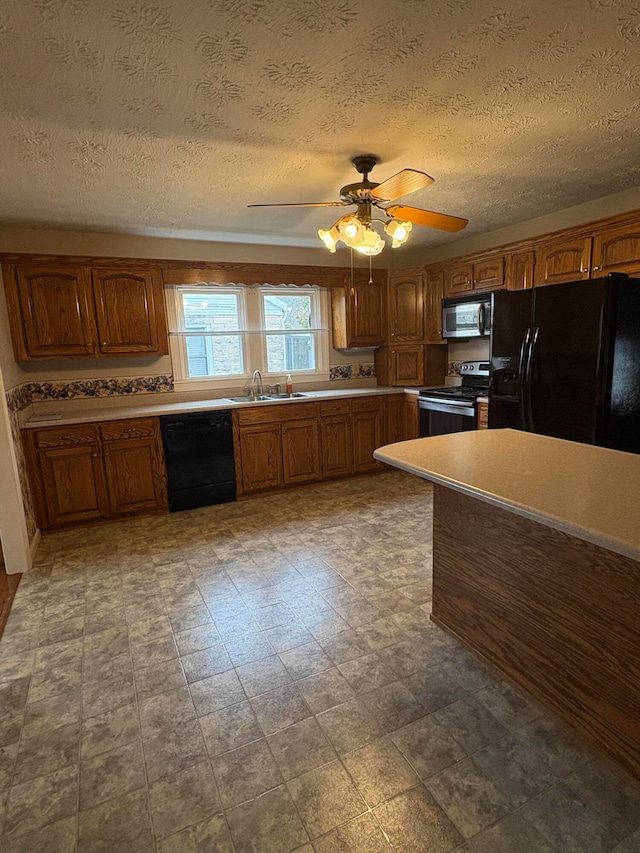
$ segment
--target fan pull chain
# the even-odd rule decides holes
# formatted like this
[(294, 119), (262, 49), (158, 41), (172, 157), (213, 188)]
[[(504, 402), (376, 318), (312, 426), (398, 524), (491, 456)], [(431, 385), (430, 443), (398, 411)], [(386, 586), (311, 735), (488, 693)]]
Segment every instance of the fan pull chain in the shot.
[(350, 293), (353, 298), (354, 295), (354, 279), (353, 256), (353, 249), (354, 248), (350, 247), (350, 274), (351, 282)]
[(370, 276), (368, 284), (370, 284), (370, 285), (374, 283), (372, 277), (372, 258), (370, 254), (369, 258)]

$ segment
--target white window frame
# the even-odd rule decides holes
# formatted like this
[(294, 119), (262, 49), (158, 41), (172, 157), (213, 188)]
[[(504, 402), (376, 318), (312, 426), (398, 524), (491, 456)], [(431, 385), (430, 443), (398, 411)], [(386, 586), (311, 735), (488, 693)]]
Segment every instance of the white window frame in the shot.
[[(314, 286), (273, 285), (217, 285), (212, 283), (169, 287), (166, 291), (167, 316), (170, 335), (170, 349), (176, 390), (241, 389), (247, 385), (256, 369), (260, 371), (265, 385), (284, 384), (289, 372), (295, 382), (314, 383), (329, 381), (330, 345), (330, 294), (328, 289)], [(241, 336), (244, 369), (244, 373), (217, 377), (189, 377), (182, 293), (200, 293), (203, 287), (217, 292), (239, 294), (239, 319), (244, 327), (237, 332)], [(262, 297), (265, 292), (274, 295), (316, 295), (312, 300), (312, 329), (298, 331), (313, 334), (315, 345), (315, 369), (310, 371), (296, 370), (273, 373), (267, 372), (267, 354), (266, 335), (273, 331), (265, 328)], [(230, 330), (228, 334), (236, 334)]]

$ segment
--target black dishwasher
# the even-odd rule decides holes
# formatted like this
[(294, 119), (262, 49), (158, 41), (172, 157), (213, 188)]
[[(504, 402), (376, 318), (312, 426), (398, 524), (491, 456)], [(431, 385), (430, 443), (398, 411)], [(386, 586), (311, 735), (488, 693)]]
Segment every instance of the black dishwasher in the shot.
[(168, 484), (169, 510), (172, 512), (236, 500), (236, 486), (231, 411), (215, 411), (160, 417), (167, 472)]

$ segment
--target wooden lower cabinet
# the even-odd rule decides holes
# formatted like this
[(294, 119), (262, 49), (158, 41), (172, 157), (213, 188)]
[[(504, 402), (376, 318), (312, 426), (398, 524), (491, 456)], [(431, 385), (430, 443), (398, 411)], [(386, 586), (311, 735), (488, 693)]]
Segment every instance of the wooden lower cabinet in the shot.
[(308, 419), (282, 424), (282, 444), (284, 483), (304, 482), (319, 479), (321, 475), (321, 467), (319, 447), (319, 429), (317, 419)]
[(351, 413), (321, 417), (322, 475), (326, 478), (349, 476), (353, 471), (353, 443), (352, 420)]
[(484, 402), (479, 402), (477, 405), (477, 429), (488, 429), (488, 403)]
[(83, 444), (79, 446), (52, 448), (40, 452), (41, 481), (42, 487), (41, 502), (46, 509), (47, 519), (39, 519), (41, 527), (50, 527), (98, 519), (107, 516), (108, 509), (98, 442), (94, 444)]
[(91, 424), (24, 430), (23, 441), (29, 479), (32, 486), (38, 526), (45, 529), (120, 516), (167, 509), (166, 476), (157, 418), (142, 419), (110, 422), (101, 425)]
[(162, 463), (159, 457), (159, 443), (154, 439), (126, 439), (109, 443), (103, 447), (106, 477), (111, 510), (113, 514), (135, 513), (160, 508), (165, 504), (162, 471)]
[(239, 446), (242, 464), (242, 491), (247, 492), (276, 488), (284, 483), (283, 468), (282, 433), (281, 424), (257, 424), (259, 425), (240, 426), (239, 431)]
[(397, 395), (389, 395), (383, 399), (383, 433), (382, 440), (384, 444), (389, 444), (399, 442), (405, 440), (406, 434), (406, 418), (405, 397), (402, 393)]
[(376, 409), (354, 413), (352, 417), (353, 445), (353, 472), (357, 473), (376, 470), (381, 467), (380, 463), (373, 458), (373, 453), (382, 443), (381, 439), (382, 433), (382, 419), (379, 405)]

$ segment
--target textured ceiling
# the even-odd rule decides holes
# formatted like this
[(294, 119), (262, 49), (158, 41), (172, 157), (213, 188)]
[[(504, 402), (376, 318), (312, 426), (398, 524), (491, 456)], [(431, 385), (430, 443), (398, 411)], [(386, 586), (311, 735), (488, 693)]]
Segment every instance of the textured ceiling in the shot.
[[(317, 246), (316, 230), (337, 218), (336, 210), (247, 211), (247, 203), (337, 200), (339, 187), (359, 178), (348, 162), (355, 153), (376, 153), (381, 159), (371, 178), (380, 181), (406, 166), (431, 173), (437, 183), (406, 198), (406, 203), (469, 218), (471, 224), (457, 238), (489, 230), (639, 185), (640, 6), (634, 0), (211, 0), (0, 0), (0, 221), (146, 233), (156, 232)], [(416, 226), (411, 244), (434, 245), (456, 238)]]

